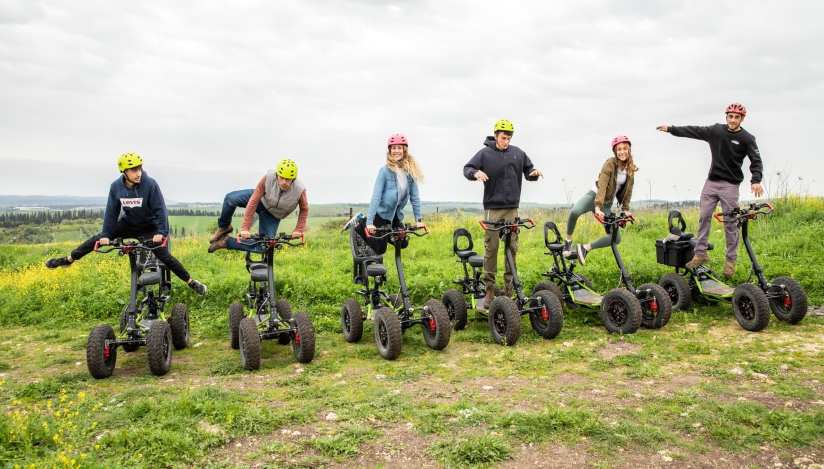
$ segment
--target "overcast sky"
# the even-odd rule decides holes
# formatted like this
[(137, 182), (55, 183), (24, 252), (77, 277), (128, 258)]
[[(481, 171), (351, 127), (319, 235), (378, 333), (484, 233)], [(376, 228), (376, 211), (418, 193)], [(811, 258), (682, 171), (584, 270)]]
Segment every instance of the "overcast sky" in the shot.
[[(25, 194), (105, 196), (122, 152), (136, 152), (144, 158), (144, 170), (158, 181), (167, 199), (184, 202), (220, 201), (226, 192), (252, 186), (283, 157), (296, 160), (311, 203), (368, 202), (391, 133), (405, 133), (425, 175), (422, 200), (481, 202), (483, 185), (463, 179), (462, 168), (479, 149), (498, 118), (510, 119), (516, 128), (512, 143), (524, 150), (546, 177), (538, 182), (525, 182), (521, 201), (545, 203), (574, 202), (592, 186), (617, 134), (629, 135), (638, 167), (634, 198), (697, 199), (711, 163), (707, 143), (657, 132), (656, 125), (709, 125), (724, 120), (723, 110), (730, 102), (742, 102), (749, 112), (742, 126), (756, 136), (765, 164), (764, 188), (771, 195), (783, 185), (809, 194), (823, 194), (821, 111), (824, 107), (824, 3), (815, 1), (504, 1), (242, 1), (142, 2), (0, 0), (0, 194)], [(747, 161), (742, 197), (749, 195)]]

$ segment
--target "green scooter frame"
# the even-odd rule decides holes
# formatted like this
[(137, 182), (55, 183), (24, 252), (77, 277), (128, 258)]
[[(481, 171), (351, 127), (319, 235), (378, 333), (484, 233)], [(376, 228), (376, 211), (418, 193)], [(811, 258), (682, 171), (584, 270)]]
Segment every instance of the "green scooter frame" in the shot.
[[(670, 234), (666, 239), (655, 241), (659, 263), (675, 267), (675, 272), (664, 275), (658, 282), (668, 293), (675, 308), (685, 310), (694, 302), (708, 304), (714, 304), (724, 300), (732, 303), (735, 316), (742, 328), (754, 332), (762, 330), (770, 323), (770, 310), (780, 320), (793, 324), (800, 322), (807, 313), (807, 295), (797, 280), (787, 277), (779, 277), (772, 282), (768, 282), (754, 252), (748, 233), (749, 221), (772, 212), (774, 207), (770, 203), (752, 204), (743, 208), (736, 207), (728, 211), (714, 214), (716, 220), (723, 223), (736, 223), (741, 232), (741, 236), (752, 265), (750, 276), (746, 282), (734, 288), (726, 285), (712, 269), (703, 265), (693, 269), (686, 268), (685, 264), (692, 259), (697, 239), (690, 233), (685, 233), (686, 223), (679, 211), (670, 211), (668, 218)], [(714, 248), (708, 243), (708, 251)]]

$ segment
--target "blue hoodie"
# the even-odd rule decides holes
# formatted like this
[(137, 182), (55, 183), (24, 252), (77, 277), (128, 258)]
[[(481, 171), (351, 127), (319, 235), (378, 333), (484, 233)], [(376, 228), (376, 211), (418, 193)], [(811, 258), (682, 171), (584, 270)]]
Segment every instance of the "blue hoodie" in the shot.
[(130, 224), (139, 227), (146, 227), (154, 224), (157, 228), (157, 233), (163, 236), (168, 236), (168, 218), (164, 198), (157, 183), (144, 171), (141, 178), (141, 182), (130, 188), (126, 186), (123, 175), (111, 184), (100, 238), (110, 238), (122, 211), (122, 218)]

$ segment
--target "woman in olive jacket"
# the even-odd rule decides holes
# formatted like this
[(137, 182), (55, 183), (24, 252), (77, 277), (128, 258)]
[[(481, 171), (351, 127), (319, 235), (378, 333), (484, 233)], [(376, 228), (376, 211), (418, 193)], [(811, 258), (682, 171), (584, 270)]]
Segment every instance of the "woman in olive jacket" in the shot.
[[(566, 257), (577, 257), (581, 265), (585, 265), (586, 254), (593, 249), (603, 248), (610, 245), (610, 235), (608, 234), (588, 244), (578, 244), (572, 253), (572, 237), (578, 218), (585, 213), (592, 212), (602, 218), (605, 212), (610, 213), (614, 200), (618, 201), (622, 211), (628, 215), (634, 182), (634, 175), (638, 169), (634, 164), (631, 152), (631, 141), (626, 135), (619, 135), (612, 140), (612, 149), (614, 156), (607, 159), (603, 166), (595, 186), (582, 197), (574, 206), (569, 215), (564, 253)], [(617, 235), (617, 243), (621, 241), (620, 230)]]

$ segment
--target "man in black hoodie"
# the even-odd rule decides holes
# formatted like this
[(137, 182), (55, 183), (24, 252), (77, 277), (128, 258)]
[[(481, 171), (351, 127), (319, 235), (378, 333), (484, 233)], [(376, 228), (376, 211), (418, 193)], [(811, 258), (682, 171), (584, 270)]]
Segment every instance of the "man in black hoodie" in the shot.
[[(520, 149), (510, 144), (515, 127), (509, 120), (499, 120), (494, 127), (494, 136), (486, 137), (483, 148), (464, 166), (463, 173), (467, 180), (484, 182), (483, 204), (484, 208), (484, 219), (513, 221), (517, 217), (522, 184), (522, 177), (529, 181), (537, 181), (539, 177), (544, 177), (540, 170), (534, 169), (529, 157)], [(484, 303), (478, 305), (478, 309), (487, 310), (494, 297), (494, 288), (497, 271), (497, 257), (499, 245), (498, 232), (486, 231), (484, 235), (484, 281), (487, 287), (487, 291)], [(512, 275), (509, 265), (505, 265), (504, 286), (504, 294), (511, 298), (513, 294)], [(513, 232), (511, 243), (513, 259), (518, 250), (518, 234)]]
[[(658, 126), (657, 130), (671, 133), (671, 135), (707, 141), (711, 150), (711, 167), (700, 197), (700, 212), (696, 246), (693, 259), (685, 265), (689, 268), (695, 268), (710, 261), (707, 251), (712, 216), (719, 202), (724, 211), (737, 207), (739, 198), (739, 187), (744, 178), (742, 167), (745, 158), (750, 158), (751, 192), (758, 198), (764, 193), (761, 185), (763, 165), (755, 137), (741, 127), (746, 113), (745, 107), (737, 102), (726, 107), (726, 125), (720, 123), (710, 126)], [(726, 247), (726, 263), (722, 274), (728, 277), (733, 275), (737, 258), (737, 250), (740, 238), (737, 225), (733, 223), (725, 223)]]

